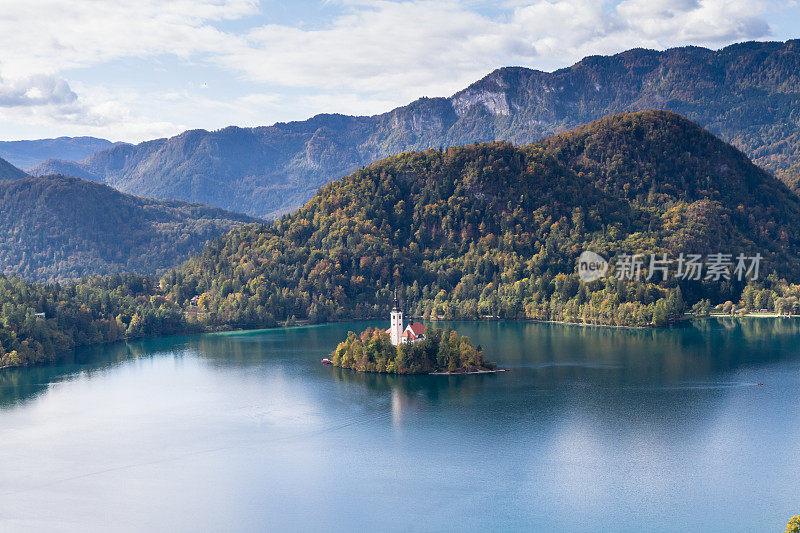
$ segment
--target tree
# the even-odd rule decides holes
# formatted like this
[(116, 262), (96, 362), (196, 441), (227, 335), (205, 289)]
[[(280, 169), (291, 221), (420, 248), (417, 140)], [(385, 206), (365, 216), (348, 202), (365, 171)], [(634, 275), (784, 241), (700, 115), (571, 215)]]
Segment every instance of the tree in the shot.
[(734, 309), (734, 305), (732, 301), (726, 301), (723, 305), (722, 311), (726, 314), (732, 314), (732, 313)]

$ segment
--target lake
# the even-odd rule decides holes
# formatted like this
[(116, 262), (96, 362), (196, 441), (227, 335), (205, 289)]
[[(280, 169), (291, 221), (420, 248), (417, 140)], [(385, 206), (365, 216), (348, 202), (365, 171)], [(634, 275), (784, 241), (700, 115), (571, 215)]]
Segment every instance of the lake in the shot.
[(66, 363), (0, 372), (0, 529), (4, 531), (157, 531), (376, 530), (707, 531), (782, 531), (791, 515), (800, 513), (800, 320), (751, 319), (707, 319), (677, 329), (633, 330), (512, 322), (451, 323), (510, 373), (463, 376), (368, 376), (319, 364), (347, 333), (376, 323), (358, 323), (147, 340), (79, 350)]

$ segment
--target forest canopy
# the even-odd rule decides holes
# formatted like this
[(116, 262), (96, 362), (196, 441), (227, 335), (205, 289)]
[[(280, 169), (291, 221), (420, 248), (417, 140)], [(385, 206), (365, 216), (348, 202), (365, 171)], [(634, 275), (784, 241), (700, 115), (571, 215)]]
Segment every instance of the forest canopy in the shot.
[(796, 280), (800, 269), (796, 251), (800, 242), (800, 207), (797, 197), (776, 179), (752, 164), (742, 153), (682, 117), (665, 111), (616, 115), (524, 148), (500, 142), (404, 154), (378, 162), (326, 187), (298, 211), (264, 227), (246, 226), (210, 243), (202, 252), (161, 280), (169, 300), (182, 303), (199, 294), (201, 322), (246, 327), (282, 322), (293, 316), (314, 322), (384, 316), (394, 287), (400, 287), (409, 314), (428, 319), (475, 319), (485, 317), (571, 321), (594, 324), (660, 326), (681, 316), (685, 308), (705, 299), (715, 302), (738, 301), (746, 280), (620, 280), (610, 276), (586, 285), (575, 274), (576, 259), (583, 250), (594, 250), (610, 260), (620, 254), (740, 253), (764, 255), (761, 275)]

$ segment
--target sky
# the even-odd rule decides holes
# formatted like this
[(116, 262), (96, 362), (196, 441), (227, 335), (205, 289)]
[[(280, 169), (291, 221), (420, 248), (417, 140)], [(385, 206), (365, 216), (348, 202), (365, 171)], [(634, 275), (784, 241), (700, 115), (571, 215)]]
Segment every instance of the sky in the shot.
[(717, 49), (735, 42), (750, 40), (785, 40), (800, 37), (800, 3), (796, 0), (513, 0), (490, 2), (463, 0), (302, 0), (286, 1), (264, 0), (0, 0), (0, 141), (86, 135), (133, 142), (178, 134), (186, 129), (268, 125), (281, 121), (303, 120), (319, 113), (378, 114), (425, 96), (449, 96), (501, 66), (524, 66), (549, 71), (570, 65), (588, 55), (617, 53), (635, 47), (661, 49), (692, 44)]

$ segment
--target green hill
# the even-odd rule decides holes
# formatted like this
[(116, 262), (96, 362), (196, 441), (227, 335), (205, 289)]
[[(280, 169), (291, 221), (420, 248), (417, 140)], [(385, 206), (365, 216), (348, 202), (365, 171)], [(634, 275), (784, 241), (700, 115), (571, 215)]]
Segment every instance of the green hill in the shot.
[(121, 193), (104, 185), (71, 177), (52, 176), (48, 177), (30, 177), (0, 182), (0, 268), (7, 274), (18, 274), (29, 279), (54, 281), (90, 275), (129, 271), (154, 274), (158, 271), (173, 267), (200, 250), (206, 241), (244, 223), (256, 221), (249, 217), (209, 207), (181, 202), (145, 199)]
[(668, 112), (642, 112), (610, 117), (521, 149), (504, 142), (402, 154), (374, 164), (324, 188), (300, 210), (265, 227), (245, 227), (207, 245), (204, 252), (165, 277), (169, 297), (178, 303), (199, 294), (207, 323), (250, 327), (294, 317), (319, 321), (384, 315), (392, 288), (401, 285), (407, 310), (417, 316), (473, 319), (484, 315), (611, 324), (659, 324), (682, 313), (682, 300), (737, 300), (744, 282), (697, 282), (650, 284), (612, 280), (582, 285), (574, 274), (576, 257), (587, 248), (609, 257), (625, 252), (664, 253), (761, 253), (765, 258), (761, 271), (796, 278), (800, 272), (797, 251), (800, 240), (800, 201), (782, 183), (751, 163), (742, 153), (684, 118)]

